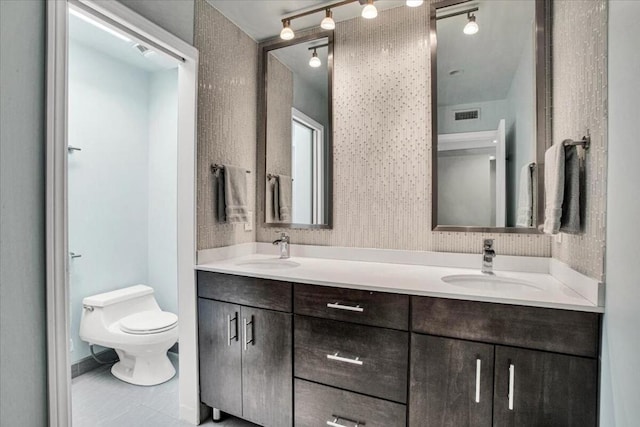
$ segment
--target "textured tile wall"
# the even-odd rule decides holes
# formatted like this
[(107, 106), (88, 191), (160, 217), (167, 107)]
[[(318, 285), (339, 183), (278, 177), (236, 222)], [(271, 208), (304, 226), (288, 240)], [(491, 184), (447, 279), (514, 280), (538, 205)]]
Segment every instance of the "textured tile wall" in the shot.
[(246, 232), (242, 224), (220, 224), (216, 222), (214, 206), (216, 199), (214, 180), (209, 168), (212, 163), (231, 164), (244, 167), (252, 172), (247, 179), (250, 210), (255, 211), (257, 102), (257, 80), (258, 54), (257, 43), (221, 14), (203, 0), (196, 0), (195, 45), (200, 51), (198, 106), (197, 200), (197, 249), (203, 249), (255, 241), (255, 232)]
[[(428, 7), (413, 9), (402, 7), (382, 12), (374, 22), (358, 19), (338, 23), (335, 34), (334, 107), (334, 228), (330, 230), (290, 230), (293, 242), (305, 244), (479, 253), (484, 236), (495, 237), (498, 253), (531, 256), (550, 256), (553, 248), (553, 256), (592, 277), (601, 278), (603, 274), (606, 156), (606, 0), (556, 1), (554, 11), (554, 118), (554, 140), (579, 137), (589, 127), (594, 145), (586, 157), (586, 225), (584, 234), (577, 236), (564, 235), (562, 244), (554, 243), (547, 236), (435, 232), (430, 231), (430, 101), (429, 94)], [(254, 235), (228, 225), (216, 225), (213, 216), (213, 190), (208, 171), (210, 161), (235, 162), (255, 171), (255, 98), (256, 94), (255, 79), (251, 79), (258, 55), (255, 43), (212, 8), (200, 0), (196, 4), (196, 43), (201, 55), (199, 115), (198, 208), (198, 245), (200, 249), (252, 241)], [(257, 194), (257, 241), (271, 241), (275, 229), (264, 227), (264, 196)]]
[[(291, 142), (292, 128), (291, 113), (293, 105), (294, 79), (292, 71), (288, 68), (273, 55), (268, 55), (268, 82), (267, 89), (269, 93), (267, 97), (267, 109), (270, 118), (267, 123), (267, 139), (270, 143), (266, 146), (267, 152), (266, 157), (268, 161), (266, 168), (267, 174), (292, 176), (292, 151)], [(267, 193), (266, 200), (267, 205), (266, 212), (268, 222), (273, 220), (273, 208), (271, 186), (267, 184), (266, 189)]]
[[(334, 63), (334, 226), (332, 230), (289, 230), (294, 243), (356, 247), (463, 252), (480, 252), (484, 234), (431, 232), (430, 120), (429, 49), (429, 7), (414, 8), (399, 7), (379, 13), (378, 19), (370, 21), (357, 18), (337, 24), (335, 32)], [(550, 256), (549, 237), (535, 235), (494, 234), (498, 253), (515, 255)], [(274, 228), (259, 227), (257, 233), (259, 242), (273, 239)], [(259, 194), (258, 222), (261, 226), (265, 217), (262, 198)]]
[(552, 242), (552, 255), (585, 274), (602, 280), (604, 273), (606, 196), (607, 137), (607, 0), (578, 1), (554, 1), (553, 60), (553, 141), (557, 142), (567, 138), (579, 139), (589, 128), (593, 145), (583, 157), (586, 169), (586, 206), (584, 218), (584, 233), (579, 235), (563, 234), (561, 243)]

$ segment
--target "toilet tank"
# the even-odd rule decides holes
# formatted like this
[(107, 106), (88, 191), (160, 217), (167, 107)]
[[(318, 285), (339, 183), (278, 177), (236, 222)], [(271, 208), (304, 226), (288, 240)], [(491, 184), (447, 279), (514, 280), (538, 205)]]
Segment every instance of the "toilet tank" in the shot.
[(136, 285), (105, 293), (87, 297), (83, 299), (83, 307), (93, 307), (93, 311), (83, 309), (83, 317), (99, 317), (105, 327), (122, 318), (131, 314), (143, 311), (160, 310), (154, 296), (154, 289), (145, 285)]

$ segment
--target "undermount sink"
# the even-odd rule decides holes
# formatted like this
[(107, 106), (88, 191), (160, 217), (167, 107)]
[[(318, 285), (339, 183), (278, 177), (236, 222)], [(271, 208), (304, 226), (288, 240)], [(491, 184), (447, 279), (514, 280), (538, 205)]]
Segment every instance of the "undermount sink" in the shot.
[(300, 266), (300, 264), (294, 261), (283, 259), (277, 258), (272, 259), (252, 260), (243, 261), (236, 263), (236, 265), (246, 267), (264, 269), (273, 269), (294, 268)]
[(523, 280), (490, 275), (451, 275), (442, 277), (442, 280), (446, 283), (457, 286), (478, 290), (503, 291), (542, 291), (543, 289), (533, 283)]

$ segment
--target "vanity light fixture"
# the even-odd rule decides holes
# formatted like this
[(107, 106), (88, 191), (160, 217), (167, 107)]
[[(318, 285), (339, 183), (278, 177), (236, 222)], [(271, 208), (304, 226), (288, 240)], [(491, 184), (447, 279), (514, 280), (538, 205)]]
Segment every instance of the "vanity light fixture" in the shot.
[[(296, 36), (290, 26), (293, 20), (314, 14), (324, 12), (325, 16), (320, 23), (320, 27), (324, 30), (334, 30), (336, 26), (335, 20), (333, 18), (332, 13), (333, 9), (353, 3), (357, 2), (364, 6), (361, 12), (361, 16), (366, 19), (372, 19), (377, 17), (378, 12), (373, 0), (342, 0), (313, 9), (304, 10), (298, 13), (287, 16), (282, 19), (283, 28), (279, 36), (284, 40), (291, 40)], [(407, 7), (417, 7), (423, 4), (425, 0), (406, 0)], [(470, 11), (479, 10), (476, 8)]]
[(320, 25), (322, 29), (329, 30), (331, 30), (335, 29), (335, 22), (332, 17), (332, 12), (330, 9), (326, 9), (326, 15), (324, 19), (322, 20)]
[(309, 47), (308, 48), (309, 51), (313, 51), (311, 57), (309, 61), (309, 66), (315, 68), (319, 67), (323, 64), (322, 63), (317, 53), (317, 49), (328, 47), (330, 45), (327, 43), (325, 44), (317, 45)]
[(476, 15), (472, 12), (476, 12), (480, 9), (477, 7), (474, 8), (456, 11), (445, 15), (440, 15), (435, 18), (438, 20), (445, 19), (466, 14), (467, 16), (467, 23), (463, 29), (464, 34), (469, 35), (475, 34), (479, 31), (479, 27), (476, 21)]
[(376, 18), (378, 13), (376, 8), (374, 4), (374, 0), (367, 0), (367, 4), (362, 10), (362, 17), (366, 19), (371, 19)]
[(309, 61), (309, 66), (313, 67), (314, 68), (320, 67), (322, 64), (320, 59), (318, 56), (317, 52), (317, 48), (313, 48), (313, 52), (312, 56)]
[(282, 20), (283, 25), (283, 29), (281, 31), (280, 35), (281, 39), (285, 40), (289, 40), (294, 39), (295, 35), (293, 31), (290, 27), (290, 20), (286, 19), (287, 20)]
[(474, 14), (470, 12), (469, 12), (467, 17), (468, 21), (463, 30), (464, 34), (468, 35), (472, 35), (477, 33), (479, 31), (479, 27), (477, 23), (476, 22), (476, 18)]

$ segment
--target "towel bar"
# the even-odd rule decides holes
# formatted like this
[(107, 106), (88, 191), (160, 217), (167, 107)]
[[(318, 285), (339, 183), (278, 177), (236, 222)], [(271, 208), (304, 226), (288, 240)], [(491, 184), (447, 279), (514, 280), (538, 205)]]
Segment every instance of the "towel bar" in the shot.
[[(224, 169), (224, 165), (218, 164), (212, 164), (211, 167), (211, 172), (214, 173), (215, 173), (220, 170)], [(251, 173), (251, 171), (247, 170), (246, 172), (247, 174)]]
[[(274, 174), (269, 173), (268, 175), (267, 173), (267, 179), (270, 180), (273, 178), (276, 178), (280, 175)], [(294, 181), (293, 177), (291, 180)]]
[(582, 136), (584, 137), (580, 140), (565, 139), (563, 142), (564, 146), (581, 146), (586, 150), (588, 150), (590, 146), (591, 140), (590, 135), (586, 135), (588, 136)]

